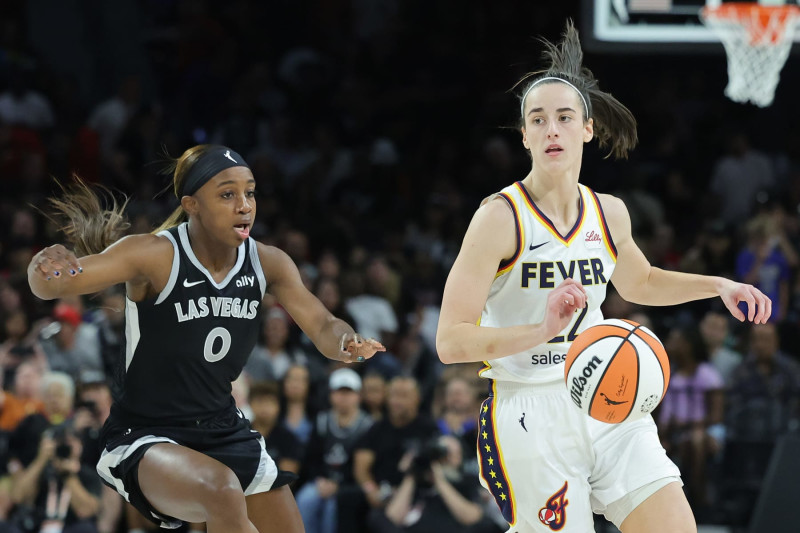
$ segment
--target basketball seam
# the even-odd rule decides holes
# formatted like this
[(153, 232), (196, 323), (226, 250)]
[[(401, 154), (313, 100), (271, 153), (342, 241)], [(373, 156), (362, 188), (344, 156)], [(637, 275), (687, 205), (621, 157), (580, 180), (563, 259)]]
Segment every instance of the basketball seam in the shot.
[[(619, 335), (610, 335), (598, 338), (583, 348), (580, 352), (584, 351), (601, 340), (605, 338), (618, 338), (625, 339), (628, 337), (623, 337)], [(574, 363), (577, 359), (576, 355), (569, 363), (565, 363), (565, 378), (568, 376)], [(628, 330), (619, 326), (611, 325), (609, 326), (614, 327), (628, 331)], [(572, 345), (570, 345), (571, 350)]]
[[(626, 341), (627, 342), (630, 337), (639, 327), (637, 326), (624, 337), (625, 338), (619, 337), (616, 338), (622, 338), (623, 340), (618, 347), (611, 356), (605, 368), (597, 381), (597, 386), (595, 386), (590, 399), (589, 402), (588, 412), (591, 413), (591, 408), (594, 403), (595, 397), (599, 388), (599, 385), (603, 380), (613, 360)], [(638, 357), (638, 351), (636, 351), (637, 359), (637, 367), (639, 362)], [(638, 393), (638, 373), (637, 375), (637, 395)], [(630, 415), (630, 410), (626, 417)], [(607, 337), (602, 338), (611, 338), (612, 336)], [(634, 343), (629, 343), (632, 345)], [(634, 400), (635, 402), (635, 395)]]
[[(627, 415), (619, 422), (623, 422), (629, 418), (633, 411), (638, 399), (638, 392), (641, 379), (641, 362), (639, 354), (638, 349), (634, 343), (627, 339), (623, 342), (628, 342), (633, 348), (636, 356), (637, 366), (636, 386), (635, 389), (633, 399), (631, 402), (631, 407)], [(638, 327), (634, 329), (634, 331), (639, 328)]]
[[(666, 394), (668, 385), (665, 370), (656, 354), (656, 358), (659, 362), (658, 367), (662, 374), (662, 388), (661, 399), (663, 399)], [(645, 330), (637, 327), (636, 329), (641, 329), (642, 333), (646, 335), (650, 338), (658, 342), (661, 347), (664, 348), (663, 343), (656, 337), (652, 333), (652, 335)], [(645, 341), (649, 348), (649, 343), (645, 340)], [(667, 364), (669, 364), (669, 359), (667, 359)], [(650, 350), (654, 352), (651, 346)]]
[[(626, 338), (619, 335), (607, 335), (609, 336), (599, 338), (593, 341), (582, 349), (581, 353), (583, 352), (595, 344), (605, 339), (615, 338), (619, 338), (625, 340)], [(576, 355), (566, 368), (565, 377), (568, 377), (570, 371), (578, 357)]]

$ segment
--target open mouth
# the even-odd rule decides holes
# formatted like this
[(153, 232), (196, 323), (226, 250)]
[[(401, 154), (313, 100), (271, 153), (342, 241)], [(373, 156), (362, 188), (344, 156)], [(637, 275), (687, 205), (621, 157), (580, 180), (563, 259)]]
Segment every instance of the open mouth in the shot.
[(249, 237), (250, 229), (250, 225), (248, 224), (236, 224), (238, 225), (234, 225), (234, 228), (237, 232), (243, 239), (247, 239)]
[(559, 153), (563, 151), (562, 147), (556, 146), (549, 146), (545, 151), (545, 153), (549, 154), (554, 153)]

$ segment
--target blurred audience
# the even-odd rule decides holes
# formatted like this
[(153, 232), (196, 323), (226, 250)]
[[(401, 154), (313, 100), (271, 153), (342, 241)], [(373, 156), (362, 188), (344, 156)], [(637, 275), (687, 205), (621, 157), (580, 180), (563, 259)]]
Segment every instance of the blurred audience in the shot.
[(298, 358), (302, 357), (300, 350), (291, 345), (289, 336), (290, 332), (289, 318), (286, 312), (278, 307), (272, 307), (264, 314), (263, 321), (262, 339), (254, 348), (245, 366), (243, 371), (251, 382), (260, 381), (275, 381), (282, 380), (290, 367)]
[(750, 327), (750, 338), (748, 354), (744, 360), (734, 371), (728, 394), (727, 416), (729, 433), (738, 438), (763, 439), (775, 440), (780, 435), (788, 431), (798, 431), (800, 427), (800, 363), (794, 358), (781, 352), (778, 330), (773, 323), (762, 324)]
[(437, 424), (439, 431), (442, 435), (451, 435), (458, 439), (462, 446), (465, 457), (472, 452), (477, 441), (477, 424), (478, 420), (476, 415), (480, 404), (479, 397), (473, 383), (459, 376), (453, 376), (442, 384), (443, 391), (441, 404), (441, 412), (437, 419)]
[(259, 432), (264, 438), (267, 451), (280, 469), (298, 474), (300, 470), (303, 453), (303, 447), (301, 441), (281, 422), (281, 397), (279, 383), (265, 381), (263, 382), (255, 382), (250, 385), (248, 400), (252, 413), (251, 425), (254, 430)]
[(401, 482), (403, 475), (399, 468), (400, 461), (406, 453), (417, 450), (433, 436), (438, 434), (435, 424), (428, 415), (419, 412), (421, 398), (419, 385), (415, 379), (410, 377), (396, 377), (388, 383), (386, 417), (377, 421), (357, 444), (354, 456), (354, 475), (371, 507), (383, 507), (387, 498)]
[[(442, 431), (464, 441), (464, 469), (475, 468), (468, 390), (486, 386), (474, 377), (481, 364), (442, 368), (436, 356), (435, 333), (443, 284), (479, 200), (528, 173), (531, 164), (515, 130), (514, 96), (505, 91), (539, 62), (517, 43), (520, 35), (558, 33), (568, 15), (580, 19), (571, 2), (553, 3), (547, 11), (530, 2), (488, 3), (477, 10), (433, 9), (421, 2), (330, 2), (309, 16), (291, 3), (236, 2), (128, 2), (129, 17), (119, 17), (114, 3), (96, 3), (91, 10), (62, 9), (64, 26), (98, 28), (97, 39), (77, 44), (62, 38), (38, 2), (4, 11), (0, 76), (0, 362), (4, 374), (5, 406), (20, 402), (24, 414), (42, 413), (44, 420), (24, 418), (14, 430), (0, 430), (0, 522), (21, 512), (11, 501), (9, 466), (20, 471), (19, 458), (8, 462), (12, 435), (26, 433), (27, 461), (34, 461), (41, 438), (34, 429), (73, 419), (81, 430), (85, 462), (97, 453), (90, 442), (102, 421), (124, 350), (125, 295), (123, 286), (83, 298), (44, 303), (32, 296), (25, 282), (27, 263), (37, 250), (60, 239), (57, 222), (48, 219), (46, 198), (57, 190), (49, 176), (68, 181), (72, 173), (130, 196), (131, 231), (150, 232), (175, 206), (158, 162), (198, 142), (228, 143), (246, 156), (258, 183), (258, 209), (251, 234), (260, 241), (280, 247), (297, 262), (303, 280), (329, 310), (385, 344), (390, 352), (348, 369), (361, 374), (361, 409), (382, 428), (380, 435), (407, 435), (405, 411), (416, 412), (412, 420), (436, 418)], [(792, 108), (792, 90), (778, 91), (772, 109), (746, 109), (725, 99), (708, 74), (719, 65), (716, 57), (695, 56), (691, 62), (626, 55), (623, 59), (595, 56), (592, 70), (637, 116), (641, 142), (625, 165), (587, 156), (581, 179), (598, 192), (621, 190), (631, 211), (635, 237), (652, 265), (749, 280), (773, 296), (772, 329), (738, 324), (711, 299), (676, 307), (642, 308), (622, 300), (611, 286), (603, 310), (606, 316), (635, 318), (674, 346), (675, 379), (665, 400), (663, 428), (695, 500), (726, 498), (723, 486), (702, 488), (700, 460), (713, 465), (710, 449), (723, 445), (724, 460), (743, 463), (749, 454), (735, 451), (745, 437), (770, 443), (787, 431), (798, 431), (797, 396), (800, 313), (800, 163), (799, 138), (777, 110)], [(337, 408), (327, 386), (330, 374), (342, 366), (325, 360), (280, 308), (270, 307), (269, 286), (264, 304), (262, 335), (241, 378), (232, 383), (237, 405), (266, 437), (277, 460), (304, 475), (301, 440), (313, 445), (315, 420)], [(395, 527), (422, 528), (429, 517), (409, 518), (428, 493), (390, 492), (406, 480), (397, 463), (431, 439), (421, 435), (398, 439), (389, 465), (379, 455), (360, 477), (372, 500), (395, 501), (392, 511), (375, 511)], [(51, 370), (66, 372), (77, 385), (73, 414), (42, 403), (41, 377)], [(337, 487), (340, 531), (363, 532), (367, 506), (361, 483), (350, 493)], [(150, 524), (125, 505), (126, 525), (120, 525), (119, 509), (103, 495), (96, 528), (142, 533)], [(681, 333), (668, 334), (680, 323), (698, 323), (709, 359)], [(715, 381), (711, 367), (725, 384), (724, 425), (717, 424), (719, 389), (697, 390)], [(19, 409), (0, 407), (2, 427), (13, 425)], [(797, 85), (797, 73), (785, 68), (781, 85)], [(367, 453), (388, 444), (374, 435)], [(732, 521), (733, 499), (719, 516)], [(769, 123), (770, 135), (755, 133)], [(304, 476), (302, 487), (318, 485)]]
[(709, 504), (707, 497), (707, 463), (710, 457), (719, 453), (724, 445), (725, 434), (723, 405), (725, 392), (723, 379), (714, 367), (708, 361), (708, 349), (699, 331), (694, 327), (675, 327), (670, 332), (666, 340), (665, 346), (670, 357), (671, 374), (668, 392), (662, 401), (659, 412), (659, 427), (662, 443), (667, 452), (681, 468), (688, 498), (694, 510), (703, 511)]
[(89, 533), (97, 530), (94, 520), (99, 511), (101, 484), (93, 464), (82, 464), (83, 444), (74, 427), (73, 410), (75, 387), (72, 377), (62, 372), (50, 372), (42, 378), (44, 413), (30, 415), (21, 421), (11, 436), (9, 470), (11, 477), (10, 495), (15, 507), (12, 519), (22, 532), (37, 531), (50, 523), (52, 528), (62, 526), (65, 532)]
[[(797, 255), (788, 242), (782, 228), (777, 225), (773, 217), (761, 214), (746, 224), (747, 246), (740, 251), (736, 261), (736, 274), (741, 281), (754, 285), (773, 301), (770, 321), (778, 322), (785, 318), (789, 307), (791, 268), (797, 267)], [(739, 309), (746, 309), (744, 302)]]
[(293, 365), (287, 371), (282, 382), (282, 398), (285, 403), (282, 416), (285, 427), (295, 435), (302, 445), (307, 445), (312, 430), (311, 409), (309, 402), (309, 395), (310, 381), (308, 368), (301, 365)]
[(474, 479), (467, 479), (463, 473), (463, 451), (459, 439), (449, 436), (433, 437), (414, 453), (404, 456), (400, 468), (403, 473), (402, 481), (397, 489), (388, 500), (385, 509), (373, 509), (370, 514), (369, 524), (371, 533), (427, 532), (448, 533), (475, 533), (498, 532), (497, 528), (484, 518), (479, 491), (480, 487)]
[(363, 389), (361, 399), (362, 407), (373, 420), (381, 420), (384, 416), (386, 410), (387, 388), (386, 381), (381, 374), (373, 373), (367, 373), (363, 380)]
[(730, 334), (730, 323), (731, 319), (728, 312), (711, 310), (704, 315), (699, 325), (700, 332), (706, 345), (709, 356), (709, 361), (720, 375), (727, 389), (730, 387), (733, 373), (742, 360), (742, 355), (731, 347), (733, 340)]
[(105, 376), (98, 330), (96, 326), (83, 321), (80, 310), (67, 302), (60, 302), (55, 307), (53, 313), (54, 321), (41, 330), (41, 344), (51, 370), (66, 372), (77, 382), (84, 381), (103, 380)]
[(352, 454), (357, 442), (371, 426), (374, 421), (359, 406), (362, 382), (358, 374), (349, 368), (339, 368), (331, 374), (328, 385), (331, 409), (317, 414), (310, 438), (304, 464), (306, 482), (297, 493), (296, 498), (307, 533), (335, 533), (339, 531), (357, 531), (358, 524), (347, 523), (348, 516), (339, 518), (337, 502), (359, 497), (360, 490), (353, 476)]

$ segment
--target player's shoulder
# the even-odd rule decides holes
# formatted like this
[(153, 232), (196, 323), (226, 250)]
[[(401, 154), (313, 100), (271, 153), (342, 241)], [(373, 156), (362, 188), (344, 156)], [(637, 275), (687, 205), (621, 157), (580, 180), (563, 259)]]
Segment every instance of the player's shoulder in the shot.
[(255, 240), (259, 261), (266, 278), (273, 281), (290, 271), (297, 271), (297, 268), (290, 256), (285, 252), (276, 246), (268, 245)]
[(512, 208), (505, 196), (500, 193), (495, 193), (485, 198), (475, 212), (474, 219), (489, 224), (500, 224), (512, 222), (513, 224), (514, 214)]
[(117, 251), (126, 251), (143, 255), (168, 253), (172, 251), (173, 246), (170, 240), (164, 236), (153, 234), (135, 234), (122, 237), (107, 249)]
[(624, 208), (624, 202), (619, 198), (611, 194), (594, 192), (601, 204), (604, 210), (608, 208)]
[(282, 261), (289, 258), (288, 254), (276, 246), (266, 244), (256, 240), (256, 247), (260, 260), (265, 260)]
[(604, 193), (594, 193), (596, 194), (606, 220), (610, 227), (630, 224), (630, 220), (627, 208), (623, 200), (613, 195)]

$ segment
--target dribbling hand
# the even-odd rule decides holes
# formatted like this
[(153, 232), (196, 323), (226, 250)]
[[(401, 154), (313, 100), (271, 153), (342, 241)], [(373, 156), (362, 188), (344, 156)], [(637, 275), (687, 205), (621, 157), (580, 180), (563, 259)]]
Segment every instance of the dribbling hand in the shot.
[(346, 333), (341, 336), (339, 344), (340, 354), (343, 361), (347, 363), (356, 362), (362, 362), (370, 358), (377, 352), (386, 352), (385, 347), (379, 342), (371, 338), (365, 339), (356, 333)]
[(550, 337), (554, 337), (566, 328), (573, 319), (575, 312), (587, 306), (587, 295), (582, 285), (571, 278), (567, 278), (548, 294), (547, 301), (546, 312), (543, 324), (546, 334)]
[(65, 274), (75, 276), (83, 272), (83, 270), (75, 254), (60, 244), (57, 244), (46, 248), (40, 251), (33, 260), (33, 267), (35, 272), (49, 282), (53, 277), (57, 278)]
[[(741, 322), (748, 321), (758, 324), (765, 324), (771, 316), (772, 308), (772, 301), (758, 289), (750, 285), (726, 280), (725, 284), (719, 292), (721, 298), (726, 307), (733, 316)], [(746, 302), (748, 311), (747, 316), (739, 309), (738, 304), (741, 302)]]

